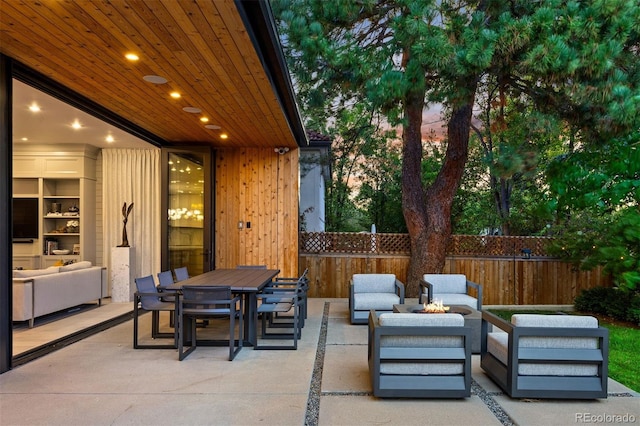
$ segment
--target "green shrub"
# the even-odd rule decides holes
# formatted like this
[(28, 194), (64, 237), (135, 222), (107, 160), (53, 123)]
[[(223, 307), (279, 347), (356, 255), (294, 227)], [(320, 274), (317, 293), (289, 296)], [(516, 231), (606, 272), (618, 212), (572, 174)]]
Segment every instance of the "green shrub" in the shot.
[(640, 325), (640, 296), (636, 295), (632, 300), (627, 313), (627, 320), (636, 324)]
[(629, 321), (640, 324), (640, 293), (632, 291), (627, 291), (615, 288), (596, 287), (588, 290), (583, 290), (579, 296), (575, 298), (574, 305), (576, 310), (584, 312), (588, 312), (606, 315), (618, 320)]

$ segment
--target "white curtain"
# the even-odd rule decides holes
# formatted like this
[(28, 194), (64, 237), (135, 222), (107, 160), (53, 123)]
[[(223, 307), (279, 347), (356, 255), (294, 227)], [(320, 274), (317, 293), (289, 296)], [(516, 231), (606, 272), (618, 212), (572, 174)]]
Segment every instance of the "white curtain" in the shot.
[(161, 248), (161, 202), (160, 149), (103, 149), (103, 179), (104, 263), (108, 268), (111, 263), (111, 248), (120, 245), (122, 241), (123, 216), (122, 209), (124, 203), (134, 204), (126, 226), (128, 241), (134, 252), (134, 277), (156, 274), (160, 270)]

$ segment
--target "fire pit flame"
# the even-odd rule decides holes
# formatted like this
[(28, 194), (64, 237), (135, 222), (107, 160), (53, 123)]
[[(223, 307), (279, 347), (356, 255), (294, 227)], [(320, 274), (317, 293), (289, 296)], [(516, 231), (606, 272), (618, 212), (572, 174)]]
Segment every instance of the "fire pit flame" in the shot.
[(432, 303), (424, 303), (423, 306), (423, 312), (432, 313), (444, 313), (449, 311), (450, 307), (448, 306), (444, 306), (442, 300), (433, 300)]

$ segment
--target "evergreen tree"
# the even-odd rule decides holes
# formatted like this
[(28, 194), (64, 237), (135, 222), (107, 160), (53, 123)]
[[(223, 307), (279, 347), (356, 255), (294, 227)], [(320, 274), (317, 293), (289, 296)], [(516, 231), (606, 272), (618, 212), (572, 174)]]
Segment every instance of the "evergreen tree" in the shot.
[[(492, 76), (504, 92), (511, 91), (516, 97), (525, 93), (539, 109), (578, 125), (591, 135), (612, 135), (637, 122), (639, 68), (637, 57), (640, 8), (635, 1), (486, 0), (476, 1), (442, 0), (278, 0), (273, 2), (275, 14), (280, 20), (290, 67), (298, 81), (302, 102), (324, 106), (327, 113), (334, 105), (366, 99), (385, 114), (390, 125), (402, 125), (402, 207), (411, 242), (411, 254), (406, 295), (417, 296), (419, 278), (426, 272), (441, 272), (444, 266), (446, 244), (451, 232), (452, 205), (467, 162), (472, 113), (479, 85), (485, 76)], [(422, 117), (425, 107), (440, 102), (447, 111), (447, 142), (446, 153), (436, 178), (427, 186), (423, 185), (421, 162), (423, 157)]]

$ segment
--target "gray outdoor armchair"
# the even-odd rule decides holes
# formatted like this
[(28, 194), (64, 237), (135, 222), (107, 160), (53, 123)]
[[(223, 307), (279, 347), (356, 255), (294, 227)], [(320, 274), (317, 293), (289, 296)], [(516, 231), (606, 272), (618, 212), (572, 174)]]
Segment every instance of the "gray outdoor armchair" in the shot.
[(471, 376), (471, 329), (465, 326), (462, 315), (456, 314), (383, 313), (378, 316), (372, 309), (369, 316), (368, 355), (369, 368), (374, 397), (464, 398), (470, 396)]
[[(421, 290), (420, 303), (430, 303), (435, 299), (441, 300), (446, 305), (464, 305), (480, 311), (482, 310), (482, 286), (474, 282), (467, 280), (466, 276), (462, 274), (424, 274), (420, 284)], [(477, 297), (468, 294), (470, 289), (475, 289)]]
[(369, 312), (372, 309), (378, 312), (392, 312), (394, 304), (403, 304), (405, 291), (404, 284), (397, 279), (395, 275), (391, 274), (353, 274), (350, 284), (350, 296), (349, 300), (350, 318), (352, 324), (367, 324)]
[[(481, 366), (485, 373), (509, 395), (515, 398), (539, 398), (584, 399), (607, 398), (608, 360), (608, 329), (598, 326), (597, 318), (589, 316), (521, 314), (513, 315), (510, 323), (488, 312), (483, 312), (482, 333)], [(488, 332), (490, 325), (494, 326), (494, 332)]]

